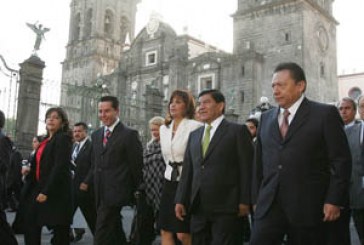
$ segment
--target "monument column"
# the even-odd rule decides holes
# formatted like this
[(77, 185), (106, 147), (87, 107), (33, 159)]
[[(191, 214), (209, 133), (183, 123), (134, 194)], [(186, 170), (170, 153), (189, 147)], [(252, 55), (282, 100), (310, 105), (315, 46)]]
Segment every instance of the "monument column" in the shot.
[(43, 75), (43, 70), (46, 64), (38, 57), (32, 54), (32, 56), (20, 64), (20, 75), (19, 90), (17, 110), (16, 133), (16, 137), (17, 145), (22, 154), (28, 154), (32, 149), (32, 138), (37, 135), (38, 127), (39, 110), (42, 79)]

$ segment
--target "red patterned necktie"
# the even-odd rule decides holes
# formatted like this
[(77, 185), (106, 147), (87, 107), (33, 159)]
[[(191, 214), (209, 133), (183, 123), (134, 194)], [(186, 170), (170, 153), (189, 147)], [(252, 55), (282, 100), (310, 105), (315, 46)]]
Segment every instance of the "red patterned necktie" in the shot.
[(107, 128), (104, 134), (103, 141), (103, 146), (105, 147), (107, 145), (109, 137), (110, 137), (111, 133), (112, 132), (108, 129)]
[(283, 113), (283, 120), (280, 126), (280, 130), (282, 138), (284, 139), (287, 133), (289, 126), (288, 118), (290, 114), (289, 110), (287, 109), (285, 109)]

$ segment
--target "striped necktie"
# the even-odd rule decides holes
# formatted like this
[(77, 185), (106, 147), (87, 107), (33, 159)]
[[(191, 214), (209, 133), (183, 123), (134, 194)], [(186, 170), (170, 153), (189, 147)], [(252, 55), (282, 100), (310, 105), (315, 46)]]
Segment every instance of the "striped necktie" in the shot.
[(80, 143), (77, 143), (77, 144), (74, 149), (72, 156), (72, 159), (74, 162), (77, 157), (80, 150)]
[(103, 141), (103, 146), (105, 147), (107, 145), (109, 138), (111, 135), (111, 131), (108, 129), (107, 128), (104, 134)]
[(283, 118), (282, 122), (280, 126), (280, 130), (282, 138), (284, 139), (287, 133), (289, 126), (288, 118), (290, 114), (289, 110), (287, 109), (285, 109), (283, 113)]

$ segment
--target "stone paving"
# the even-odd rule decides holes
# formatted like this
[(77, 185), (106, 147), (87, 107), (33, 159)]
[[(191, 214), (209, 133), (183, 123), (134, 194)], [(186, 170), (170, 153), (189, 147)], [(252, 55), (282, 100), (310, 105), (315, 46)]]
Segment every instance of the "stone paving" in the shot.
[[(127, 207), (123, 209), (122, 213), (124, 218), (123, 219), (123, 223), (125, 231), (128, 235), (130, 233), (131, 223), (133, 215), (133, 211), (132, 209)], [(92, 245), (92, 235), (89, 229), (86, 229), (86, 232), (82, 240), (70, 244), (81, 245)], [(352, 245), (360, 245), (360, 243), (352, 221), (351, 222), (350, 228), (351, 230), (351, 237)], [(42, 245), (45, 244), (50, 244), (49, 242), (51, 238), (51, 234), (46, 230), (48, 229), (44, 228), (42, 234)], [(16, 235), (16, 237), (19, 243), (19, 245), (24, 245), (23, 235)], [(9, 223), (12, 223), (13, 219), (14, 219), (15, 213), (7, 213), (7, 215)], [(160, 245), (160, 240), (158, 237), (157, 239), (153, 245)]]

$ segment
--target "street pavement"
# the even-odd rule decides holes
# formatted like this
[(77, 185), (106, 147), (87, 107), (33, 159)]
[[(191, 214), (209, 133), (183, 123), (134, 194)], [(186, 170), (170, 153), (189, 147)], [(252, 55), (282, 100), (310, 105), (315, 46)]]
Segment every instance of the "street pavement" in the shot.
[[(124, 229), (127, 235), (127, 237), (130, 233), (131, 226), (133, 215), (133, 209), (129, 207), (125, 207), (122, 212), (123, 218), (123, 223)], [(93, 245), (92, 241), (93, 237), (89, 229), (86, 229), (86, 233), (80, 241), (72, 243), (70, 244), (81, 245)], [(360, 243), (356, 232), (352, 220), (350, 226), (351, 233), (351, 237), (352, 245), (360, 245)], [(50, 244), (50, 240), (52, 235), (50, 233), (46, 228), (43, 228), (42, 235), (42, 245), (45, 244)], [(7, 215), (8, 220), (10, 224), (12, 223), (14, 219), (15, 213), (12, 213), (8, 212)], [(25, 243), (24, 242), (23, 235), (16, 235), (19, 245), (24, 245)], [(158, 237), (154, 243), (153, 245), (160, 245), (160, 238)], [(1, 240), (0, 243), (1, 245)]]
[[(134, 212), (132, 208), (128, 207), (124, 207), (122, 211), (123, 221), (123, 225), (125, 232), (127, 236), (128, 237), (130, 233), (132, 220)], [(87, 227), (86, 232), (81, 240), (77, 242), (76, 242), (70, 244), (81, 245), (92, 245), (93, 236), (89, 229)], [(44, 227), (42, 231), (42, 245), (45, 244), (50, 244), (50, 242), (52, 235), (48, 230)], [(8, 212), (7, 215), (8, 221), (11, 225), (13, 221), (16, 214), (12, 212)], [(16, 235), (19, 245), (24, 245), (24, 239), (23, 235)], [(153, 245), (158, 245), (160, 244), (160, 240), (158, 237)], [(0, 243), (1, 245), (1, 240)]]

